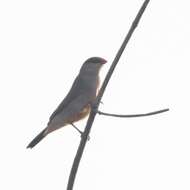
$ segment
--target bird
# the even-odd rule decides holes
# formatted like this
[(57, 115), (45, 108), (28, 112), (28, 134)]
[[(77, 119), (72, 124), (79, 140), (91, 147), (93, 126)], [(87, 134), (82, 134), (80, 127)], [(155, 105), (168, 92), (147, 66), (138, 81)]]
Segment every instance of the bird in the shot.
[(100, 81), (99, 76), (99, 72), (103, 65), (108, 61), (103, 58), (99, 57), (91, 57), (84, 62), (80, 69), (79, 73), (75, 79), (72, 85), (70, 90), (66, 96), (51, 115), (47, 124), (46, 128), (41, 131), (28, 145), (27, 148), (32, 148), (35, 146), (50, 133), (65, 126), (70, 124), (74, 126), (74, 124), (73, 123), (78, 121), (84, 118), (88, 115), (89, 115), (91, 109), (91, 105), (95, 99), (98, 93), (98, 90)]

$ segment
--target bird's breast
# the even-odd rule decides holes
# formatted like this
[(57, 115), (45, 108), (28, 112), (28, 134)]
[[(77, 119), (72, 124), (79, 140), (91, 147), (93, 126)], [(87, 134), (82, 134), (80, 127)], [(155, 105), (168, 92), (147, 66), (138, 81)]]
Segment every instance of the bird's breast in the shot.
[(70, 123), (78, 121), (84, 118), (89, 114), (91, 109), (89, 104), (83, 108), (80, 112), (74, 115), (66, 121), (66, 123)]

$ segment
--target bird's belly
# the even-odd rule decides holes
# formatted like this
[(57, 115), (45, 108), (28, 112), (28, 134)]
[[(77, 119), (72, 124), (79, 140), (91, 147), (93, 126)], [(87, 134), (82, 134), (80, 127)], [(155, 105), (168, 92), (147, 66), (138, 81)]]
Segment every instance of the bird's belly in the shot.
[(64, 126), (80, 120), (86, 117), (90, 112), (90, 105), (88, 105), (85, 107), (79, 112), (73, 115), (71, 115), (67, 118), (62, 117), (58, 116), (60, 117), (56, 117), (48, 124), (47, 133), (49, 133), (58, 129)]
[(90, 105), (87, 105), (87, 106), (83, 108), (80, 112), (74, 115), (65, 122), (69, 124), (70, 124), (70, 123), (78, 121), (86, 117), (90, 112)]

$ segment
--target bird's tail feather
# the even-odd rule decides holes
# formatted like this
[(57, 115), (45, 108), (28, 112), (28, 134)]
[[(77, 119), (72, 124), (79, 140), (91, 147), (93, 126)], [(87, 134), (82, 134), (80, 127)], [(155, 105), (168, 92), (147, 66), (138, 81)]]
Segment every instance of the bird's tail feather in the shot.
[(47, 128), (46, 128), (41, 132), (28, 144), (27, 148), (32, 148), (42, 140), (46, 135), (46, 133), (45, 133)]

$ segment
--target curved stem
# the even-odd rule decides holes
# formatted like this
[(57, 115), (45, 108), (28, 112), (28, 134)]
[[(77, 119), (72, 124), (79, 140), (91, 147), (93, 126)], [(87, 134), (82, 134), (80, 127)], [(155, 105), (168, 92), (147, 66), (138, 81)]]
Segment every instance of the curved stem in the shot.
[(78, 168), (84, 149), (85, 146), (88, 139), (89, 134), (94, 120), (97, 113), (95, 110), (98, 110), (98, 107), (101, 101), (101, 99), (103, 95), (107, 85), (118, 62), (120, 58), (134, 31), (138, 24), (140, 19), (146, 8), (150, 0), (145, 0), (131, 26), (124, 40), (113, 61), (107, 74), (100, 90), (96, 99), (96, 100), (92, 106), (91, 112), (89, 117), (83, 134), (73, 163), (69, 178), (67, 188), (67, 190), (72, 190), (73, 188), (74, 183), (76, 175)]
[(103, 112), (99, 111), (97, 111), (98, 114), (108, 116), (117, 117), (124, 118), (139, 117), (148, 116), (162, 113), (170, 110), (168, 109), (164, 109), (160, 110), (152, 112), (141, 114), (133, 114), (127, 115), (113, 114)]

